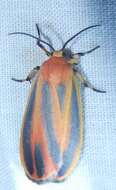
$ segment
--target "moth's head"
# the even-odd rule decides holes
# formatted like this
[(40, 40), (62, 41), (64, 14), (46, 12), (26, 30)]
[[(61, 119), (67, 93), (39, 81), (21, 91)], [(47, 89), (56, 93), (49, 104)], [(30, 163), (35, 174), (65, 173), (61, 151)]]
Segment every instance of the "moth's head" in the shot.
[(71, 51), (72, 50), (68, 48), (64, 48), (62, 51), (62, 49), (58, 51), (54, 51), (52, 55), (53, 56), (58, 57), (62, 57), (70, 64), (75, 65), (79, 63), (80, 61), (80, 56), (78, 54), (76, 55)]

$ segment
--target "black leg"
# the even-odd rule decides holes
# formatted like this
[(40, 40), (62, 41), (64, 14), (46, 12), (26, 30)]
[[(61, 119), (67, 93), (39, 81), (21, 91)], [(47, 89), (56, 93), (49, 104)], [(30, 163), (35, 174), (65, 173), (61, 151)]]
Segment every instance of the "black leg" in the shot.
[(40, 66), (35, 67), (33, 70), (31, 70), (26, 79), (20, 79), (12, 78), (13, 81), (18, 82), (26, 82), (27, 81), (31, 83), (32, 80), (40, 69)]
[(31, 82), (30, 79), (26, 78), (27, 79), (20, 79), (12, 78), (10, 79), (16, 82), (25, 82), (27, 81)]
[(94, 91), (100, 93), (106, 93), (106, 91), (103, 91), (96, 88), (87, 81), (85, 81), (84, 84), (84, 86), (90, 88)]
[(36, 24), (37, 32), (38, 32), (38, 36), (37, 45), (43, 50), (44, 50), (47, 56), (51, 56), (51, 53), (44, 47), (45, 46), (41, 44), (40, 41), (41, 40), (40, 31), (38, 24)]
[(93, 86), (95, 85), (93, 85), (88, 81), (84, 78), (82, 74), (74, 68), (73, 69), (74, 73), (78, 79), (82, 82), (83, 85), (84, 83), (84, 86), (89, 88), (96, 92), (101, 93), (106, 93), (106, 91), (103, 91), (98, 89)]

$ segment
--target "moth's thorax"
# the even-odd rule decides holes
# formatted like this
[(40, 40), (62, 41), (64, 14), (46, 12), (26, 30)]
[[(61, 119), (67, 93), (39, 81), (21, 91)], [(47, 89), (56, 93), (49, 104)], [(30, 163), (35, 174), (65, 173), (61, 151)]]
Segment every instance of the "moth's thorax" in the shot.
[(78, 64), (79, 62), (79, 56), (75, 56), (72, 51), (68, 48), (65, 48), (67, 49), (56, 51), (54, 51), (52, 56), (55, 57), (61, 57), (68, 63), (72, 65), (74, 64)]
[(40, 71), (41, 76), (43, 79), (44, 80), (50, 82), (52, 84), (56, 84), (65, 83), (72, 78), (73, 73), (72, 66), (62, 57), (57, 57), (53, 56), (50, 58), (46, 61), (45, 61), (41, 67), (41, 73)]
[(62, 52), (63, 51), (54, 51), (52, 56), (55, 57), (63, 57)]

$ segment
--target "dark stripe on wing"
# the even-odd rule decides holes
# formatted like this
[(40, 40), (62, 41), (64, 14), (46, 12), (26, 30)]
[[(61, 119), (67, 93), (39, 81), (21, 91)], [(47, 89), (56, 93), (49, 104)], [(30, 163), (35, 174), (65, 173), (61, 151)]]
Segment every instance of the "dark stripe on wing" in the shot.
[(65, 92), (66, 90), (64, 85), (63, 84), (59, 84), (57, 88), (57, 92), (59, 100), (61, 110), (63, 110), (64, 104)]
[(77, 100), (77, 93), (75, 87), (76, 86), (73, 86), (72, 93), (72, 98), (71, 111), (70, 115), (71, 113), (71, 120), (70, 127), (71, 125), (70, 139), (68, 149), (64, 152), (63, 159), (63, 164), (59, 172), (58, 173), (57, 177), (61, 177), (61, 176), (65, 175), (71, 165), (72, 162), (74, 158), (75, 150), (75, 148), (76, 150), (78, 145), (79, 139), (79, 123), (80, 125), (79, 118), (79, 110), (78, 105), (79, 107)]
[(43, 159), (42, 152), (41, 148), (39, 144), (38, 143), (35, 147), (35, 160), (36, 168), (36, 172), (39, 177), (42, 177), (44, 174), (44, 163)]
[(24, 159), (26, 167), (29, 173), (32, 174), (33, 172), (33, 163), (32, 159), (31, 144), (30, 140), (31, 132), (31, 127), (32, 117), (34, 105), (36, 92), (37, 80), (35, 83), (32, 91), (31, 94), (29, 101), (28, 107), (27, 108), (24, 122), (23, 135), (22, 140), (23, 138), (23, 147)]
[(55, 163), (59, 163), (60, 157), (60, 150), (57, 142), (56, 137), (53, 121), (53, 117), (52, 102), (52, 98), (50, 88), (48, 83), (46, 81), (43, 85), (42, 94), (42, 108), (43, 124), (44, 128), (45, 126), (45, 131), (48, 144), (49, 152), (51, 156)]

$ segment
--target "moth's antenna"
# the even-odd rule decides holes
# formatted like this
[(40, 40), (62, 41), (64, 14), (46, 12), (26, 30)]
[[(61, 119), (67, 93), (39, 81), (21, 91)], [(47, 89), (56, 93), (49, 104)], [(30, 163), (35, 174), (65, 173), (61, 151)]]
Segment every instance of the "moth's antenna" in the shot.
[(50, 47), (54, 52), (56, 50), (48, 43), (42, 40), (31, 34), (23, 32), (12, 32), (14, 33), (9, 33), (9, 35), (13, 35), (18, 34), (25, 35), (35, 39), (38, 41), (38, 40), (43, 43)]
[(65, 48), (68, 43), (80, 34), (85, 31), (91, 28), (97, 27), (102, 25), (93, 25), (88, 27), (87, 27), (77, 33), (65, 42), (63, 46), (62, 50)]
[(38, 33), (39, 40), (41, 38), (40, 35), (40, 30), (38, 24), (36, 24), (36, 28)]
[(75, 53), (72, 55), (78, 55), (83, 56), (92, 52), (99, 48), (100, 48), (100, 46), (96, 46), (96, 47), (84, 52)]

